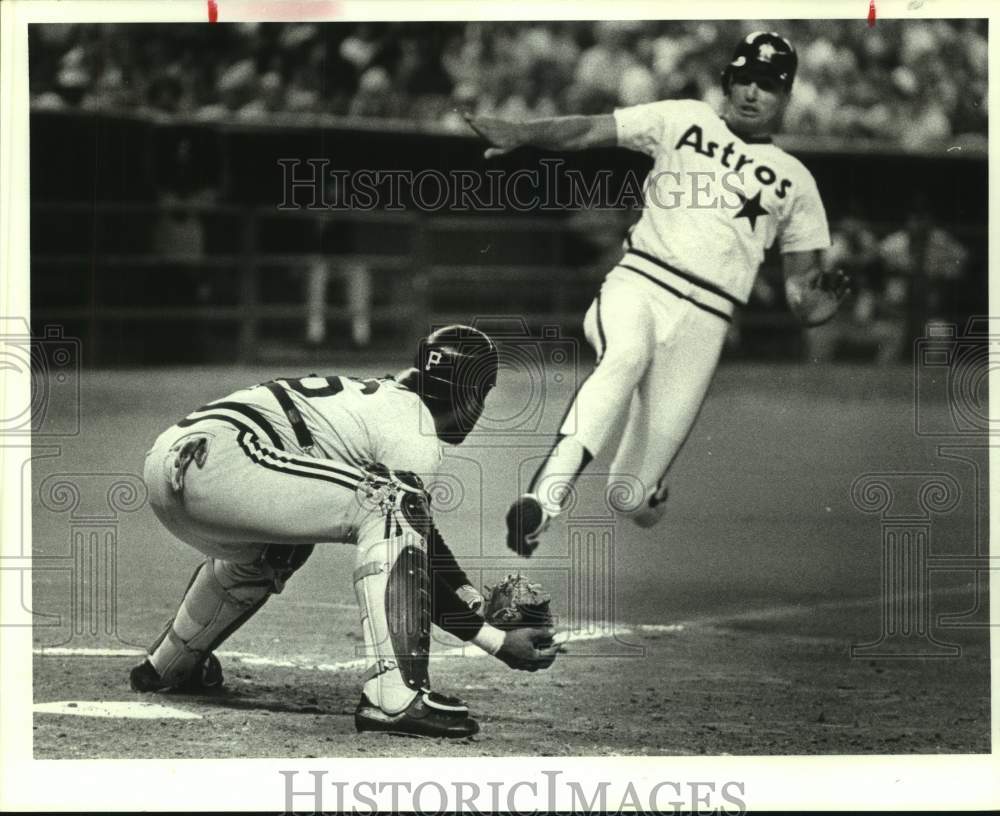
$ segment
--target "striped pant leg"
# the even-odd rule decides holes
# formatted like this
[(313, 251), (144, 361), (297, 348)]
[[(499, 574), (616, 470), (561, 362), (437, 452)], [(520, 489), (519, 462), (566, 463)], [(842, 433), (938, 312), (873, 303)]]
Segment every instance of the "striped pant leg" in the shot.
[(585, 319), (585, 329), (588, 339), (598, 352), (598, 364), (579, 389), (567, 413), (560, 430), (561, 435), (573, 435), (594, 456), (598, 455), (614, 432), (650, 362), (655, 348), (655, 325), (647, 294), (643, 290), (644, 283), (607, 279)]
[(612, 463), (608, 488), (609, 500), (616, 511), (631, 516), (644, 527), (656, 521), (662, 511), (649, 516), (649, 500), (656, 492), (692, 430), (715, 372), (728, 327), (727, 322), (690, 304), (683, 304), (683, 314), (667, 337), (657, 345), (653, 358), (632, 399), (627, 422), (620, 445)]
[(358, 523), (366, 511), (357, 492), (365, 473), (344, 463), (292, 454), (279, 450), (250, 430), (224, 421), (199, 422), (174, 435), (178, 441), (200, 434), (208, 437), (203, 463), (191, 463), (185, 470), (181, 492), (170, 488), (170, 471), (176, 456), (176, 444), (169, 437), (150, 452), (146, 475), (154, 511), (173, 534), (210, 556), (242, 561), (254, 558), (264, 544), (300, 545), (353, 540)]

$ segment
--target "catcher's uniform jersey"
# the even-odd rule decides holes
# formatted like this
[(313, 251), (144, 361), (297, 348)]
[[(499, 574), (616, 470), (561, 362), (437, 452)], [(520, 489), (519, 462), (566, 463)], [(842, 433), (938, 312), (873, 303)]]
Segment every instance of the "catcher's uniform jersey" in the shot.
[[(341, 462), (360, 468), (375, 462), (393, 470), (408, 470), (427, 478), (436, 473), (442, 458), (441, 444), (435, 433), (434, 420), (419, 396), (390, 378), (362, 380), (344, 376), (277, 379), (311, 434), (314, 445), (310, 455)], [(262, 439), (281, 449), (296, 453), (305, 452), (286, 413), (268, 388), (258, 385), (234, 393), (191, 414), (181, 425), (189, 424), (208, 414), (225, 415), (257, 427)]]
[(434, 420), (418, 395), (393, 380), (311, 376), (276, 380), (283, 395), (281, 402), (266, 384), (243, 389), (198, 409), (160, 435), (147, 455), (144, 473), (154, 511), (172, 534), (209, 556), (242, 563), (254, 561), (269, 544), (303, 545), (319, 542), (352, 542), (385, 534), (373, 525), (364, 487), (377, 464), (394, 471), (413, 471), (426, 482), (436, 474), (442, 458), (442, 445), (434, 433)]
[(646, 181), (644, 212), (627, 239), (626, 248), (641, 261), (641, 274), (652, 275), (672, 286), (693, 280), (705, 286), (708, 305), (730, 314), (734, 305), (746, 303), (765, 251), (777, 239), (782, 253), (829, 248), (830, 238), (825, 212), (814, 178), (799, 161), (768, 141), (739, 138), (708, 104), (690, 99), (644, 104), (615, 111), (618, 145), (651, 155), (655, 163)]

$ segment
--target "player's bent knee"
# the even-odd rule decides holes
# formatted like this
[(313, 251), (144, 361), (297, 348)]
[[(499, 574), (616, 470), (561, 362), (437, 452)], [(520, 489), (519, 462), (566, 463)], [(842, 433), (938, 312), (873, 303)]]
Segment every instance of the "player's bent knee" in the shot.
[(297, 570), (301, 568), (312, 554), (315, 548), (315, 544), (303, 545), (272, 544), (267, 547), (262, 555), (262, 559), (272, 572), (273, 592), (277, 594), (281, 593), (286, 583)]

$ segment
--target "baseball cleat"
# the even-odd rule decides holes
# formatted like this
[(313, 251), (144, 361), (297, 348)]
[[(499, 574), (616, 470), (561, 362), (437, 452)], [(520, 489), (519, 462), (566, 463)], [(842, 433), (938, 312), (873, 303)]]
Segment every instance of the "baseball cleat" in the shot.
[(647, 528), (655, 526), (664, 516), (666, 512), (669, 493), (669, 487), (661, 480), (656, 490), (643, 508), (632, 516), (632, 520), (640, 527)]
[(210, 653), (207, 658), (194, 669), (185, 680), (173, 687), (165, 683), (151, 663), (148, 658), (131, 670), (129, 677), (132, 690), (141, 693), (168, 691), (177, 693), (194, 694), (211, 693), (218, 690), (223, 686), (224, 680), (220, 661), (215, 655)]
[(355, 725), (358, 732), (379, 732), (410, 736), (466, 739), (480, 731), (477, 721), (470, 716), (468, 706), (459, 699), (425, 690), (420, 693), (403, 712), (392, 715), (386, 714), (363, 693), (355, 713)]
[(523, 557), (529, 557), (538, 546), (540, 534), (547, 528), (550, 517), (533, 494), (525, 494), (512, 504), (507, 513), (506, 520), (508, 533), (507, 538), (507, 546)]
[(666, 502), (669, 495), (669, 488), (667, 484), (659, 484), (655, 493), (650, 498), (648, 504), (649, 508), (656, 508), (657, 506)]
[(160, 691), (165, 687), (162, 680), (148, 659), (145, 659), (142, 663), (134, 667), (130, 672), (129, 676), (130, 686), (133, 691), (142, 693)]

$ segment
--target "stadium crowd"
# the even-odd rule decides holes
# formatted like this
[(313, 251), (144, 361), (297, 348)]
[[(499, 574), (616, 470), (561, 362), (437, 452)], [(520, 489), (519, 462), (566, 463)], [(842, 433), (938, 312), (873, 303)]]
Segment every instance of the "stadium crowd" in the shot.
[(309, 122), (327, 116), (376, 117), (464, 129), (460, 110), (520, 117), (599, 112), (659, 99), (688, 97), (718, 103), (722, 92), (717, 79), (735, 41), (749, 29), (779, 28), (799, 48), (800, 68), (785, 127), (788, 133), (878, 140), (908, 148), (958, 144), (984, 146), (987, 129), (987, 41), (985, 20), (885, 20), (870, 28), (861, 18), (841, 21), (743, 22), (587, 22), (282, 24), (176, 25), (32, 25), (30, 90), (34, 107), (180, 114), (202, 120)]

